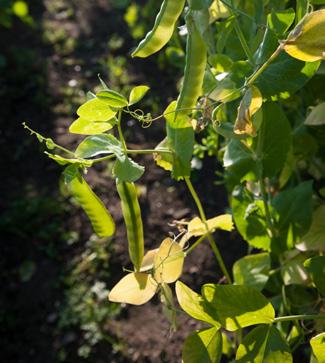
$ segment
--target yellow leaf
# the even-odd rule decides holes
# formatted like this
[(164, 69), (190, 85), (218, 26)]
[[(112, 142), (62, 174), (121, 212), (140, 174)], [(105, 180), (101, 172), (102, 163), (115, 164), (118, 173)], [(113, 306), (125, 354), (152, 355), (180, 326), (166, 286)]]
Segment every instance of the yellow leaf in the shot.
[(167, 237), (161, 244), (157, 253), (154, 260), (154, 279), (159, 283), (171, 283), (177, 280), (180, 276), (182, 272), (184, 260), (184, 253), (180, 245), (171, 239)]
[(113, 288), (108, 295), (108, 299), (112, 302), (126, 303), (134, 305), (141, 305), (149, 301), (153, 297), (157, 290), (157, 284), (151, 276), (151, 275), (145, 273), (137, 272), (135, 273), (131, 273), (122, 278)]
[(306, 15), (290, 34), (288, 38), (284, 43), (284, 49), (289, 55), (302, 61), (311, 62), (325, 59), (325, 8)]
[[(233, 224), (231, 215), (227, 214), (217, 216), (208, 220), (207, 221), (207, 225), (210, 232), (212, 232), (216, 229), (220, 229), (228, 231), (231, 231), (233, 228)], [(196, 217), (190, 221), (188, 225), (188, 235), (193, 236), (197, 236), (195, 237), (201, 236), (207, 233), (205, 224), (203, 222), (199, 217)]]
[(262, 96), (259, 90), (256, 86), (250, 86), (245, 93), (243, 99), (242, 99), (238, 108), (238, 112), (237, 117), (234, 128), (234, 132), (237, 134), (246, 134), (252, 136), (256, 136), (256, 132), (255, 128), (253, 124), (252, 117), (261, 107), (263, 102)]
[(157, 249), (150, 250), (147, 252), (143, 258), (142, 263), (140, 269), (141, 272), (147, 271), (152, 269), (154, 264), (154, 259), (158, 251), (158, 247)]

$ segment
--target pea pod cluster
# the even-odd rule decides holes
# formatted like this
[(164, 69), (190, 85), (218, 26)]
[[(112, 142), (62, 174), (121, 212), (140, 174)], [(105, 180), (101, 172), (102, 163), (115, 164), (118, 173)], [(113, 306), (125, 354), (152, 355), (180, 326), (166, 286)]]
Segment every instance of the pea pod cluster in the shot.
[(141, 216), (141, 212), (137, 196), (136, 188), (134, 183), (126, 182), (117, 180), (117, 190), (121, 200), (121, 203), (124, 220), (126, 225), (130, 258), (136, 270), (139, 271), (140, 269), (144, 254), (144, 246), (143, 225)]
[(139, 57), (144, 58), (149, 56), (157, 52), (165, 46), (171, 38), (175, 28), (176, 23), (178, 19), (181, 14), (185, 4), (185, 0), (164, 0), (162, 4), (161, 8), (156, 18), (155, 23), (153, 28), (140, 43), (137, 47), (132, 54), (132, 57)]
[(115, 225), (112, 217), (102, 202), (92, 190), (79, 171), (78, 167), (71, 165), (65, 169), (63, 174), (65, 183), (70, 193), (80, 205), (90, 219), (94, 232), (100, 237), (109, 237), (113, 235), (115, 231)]

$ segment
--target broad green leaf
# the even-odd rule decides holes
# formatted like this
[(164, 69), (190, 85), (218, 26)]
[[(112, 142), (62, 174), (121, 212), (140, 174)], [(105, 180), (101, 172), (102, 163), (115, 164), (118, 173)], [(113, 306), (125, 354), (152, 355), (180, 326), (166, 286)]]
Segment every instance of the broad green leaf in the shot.
[(201, 10), (210, 6), (211, 0), (188, 0), (188, 3), (192, 11), (193, 10)]
[(284, 43), (284, 50), (293, 57), (306, 62), (312, 62), (325, 59), (325, 54), (324, 56), (325, 48), (325, 8), (308, 14), (299, 22), (294, 30), (290, 34), (288, 38)]
[(221, 326), (219, 322), (214, 319), (209, 313), (208, 308), (204, 303), (203, 297), (192, 290), (183, 283), (181, 281), (177, 281), (175, 286), (176, 290), (177, 299), (179, 304), (184, 311), (192, 317), (199, 320), (206, 322), (214, 326), (219, 327)]
[(55, 161), (60, 165), (62, 165), (62, 166), (71, 164), (82, 165), (88, 167), (92, 166), (92, 162), (93, 161), (74, 158), (68, 159), (70, 158), (65, 158), (61, 156), (56, 154), (52, 154), (47, 152), (44, 153), (50, 158)]
[[(264, 177), (272, 177), (282, 169), (285, 163), (290, 146), (291, 140), (291, 130), (289, 122), (281, 107), (274, 103), (268, 102), (263, 105), (263, 121), (260, 130), (262, 140), (260, 141), (262, 145), (261, 149), (261, 153), (263, 172)], [(257, 153), (259, 153), (258, 140), (255, 148)]]
[(208, 94), (208, 97), (215, 101), (220, 102), (229, 102), (234, 100), (240, 97), (240, 92), (237, 88), (236, 83), (233, 81), (228, 77), (216, 83), (216, 87)]
[(85, 135), (95, 135), (100, 134), (111, 129), (115, 126), (117, 119), (114, 117), (109, 120), (105, 122), (101, 121), (98, 122), (94, 121), (90, 121), (80, 117), (72, 123), (69, 128), (69, 132), (71, 133)]
[(293, 315), (298, 314), (316, 314), (319, 312), (319, 308), (317, 306), (319, 302), (319, 293), (316, 288), (309, 287), (298, 284), (290, 284), (292, 285), (282, 286), (282, 293), (285, 298), (286, 304), (286, 308), (289, 313)]
[(325, 123), (325, 102), (323, 102), (314, 107), (307, 117), (305, 121), (305, 125), (310, 126), (315, 126), (324, 125)]
[(221, 359), (222, 351), (222, 340), (221, 333), (217, 330), (219, 329), (214, 327), (208, 329), (200, 330), (193, 333), (185, 340), (182, 352), (182, 363), (219, 363)]
[(226, 55), (222, 54), (214, 54), (210, 56), (209, 57), (209, 62), (216, 72), (221, 73), (230, 71), (231, 67), (232, 67), (233, 63), (232, 59)]
[(310, 228), (308, 232), (301, 238), (301, 242), (296, 246), (300, 251), (318, 250), (325, 251), (325, 222), (324, 224), (325, 216), (325, 204), (321, 204), (316, 210), (313, 214), (312, 219), (312, 223)]
[(260, 90), (263, 95), (263, 97), (269, 100), (286, 99), (295, 93), (304, 86), (307, 82), (316, 72), (319, 66), (319, 62), (306, 63), (291, 57), (287, 54), (283, 52), (277, 58), (258, 78), (255, 83), (255, 84)]
[(267, 326), (264, 325), (257, 327), (247, 334), (238, 348), (236, 355), (236, 362), (241, 363), (270, 363), (275, 362), (288, 363), (292, 363), (293, 359), (288, 345), (285, 339), (281, 335), (279, 331), (273, 326)]
[(244, 134), (252, 136), (256, 136), (256, 128), (254, 124), (253, 126), (253, 121), (252, 117), (262, 106), (263, 100), (262, 95), (257, 87), (252, 86), (248, 88), (243, 97), (238, 108), (237, 118), (235, 122), (234, 131), (237, 134)]
[(109, 106), (113, 107), (122, 108), (128, 105), (128, 102), (126, 98), (122, 95), (115, 91), (108, 89), (104, 89), (106, 90), (99, 91), (96, 95), (96, 97), (105, 103)]
[(145, 273), (137, 272), (135, 273), (130, 273), (122, 278), (117, 284), (113, 287), (108, 296), (109, 301), (114, 302), (125, 303), (135, 305), (141, 305), (146, 303), (153, 297), (157, 290), (158, 285), (150, 275)]
[(225, 285), (205, 284), (202, 289), (202, 296), (216, 314), (214, 318), (219, 321), (224, 328), (230, 331), (234, 331), (249, 326), (259, 324), (272, 324), (275, 316), (275, 312), (273, 307), (269, 301), (257, 290), (254, 288), (249, 286), (233, 285)]
[(271, 248), (271, 240), (265, 219), (265, 209), (262, 200), (254, 200), (253, 196), (246, 189), (240, 188), (236, 188), (232, 194), (231, 201), (232, 212), (237, 229), (247, 242), (254, 247), (269, 251)]
[(237, 285), (244, 285), (251, 286), (261, 291), (267, 283), (269, 277), (269, 273), (271, 266), (271, 262), (269, 253), (258, 253), (260, 254), (249, 255), (237, 260), (233, 266), (233, 272), (234, 280)]
[(129, 182), (133, 182), (139, 179), (143, 174), (145, 170), (146, 169), (142, 166), (138, 164), (131, 159), (125, 155), (121, 156), (123, 157), (119, 157), (116, 161), (113, 170), (113, 175), (121, 181)]
[(312, 279), (312, 280), (319, 291), (324, 297), (325, 295), (325, 256), (318, 256), (309, 259), (305, 261), (304, 265), (309, 273)]
[(157, 253), (154, 260), (154, 279), (159, 283), (171, 283), (176, 281), (180, 276), (182, 272), (184, 260), (184, 253), (182, 249), (178, 243), (167, 237), (161, 244)]
[(107, 103), (97, 98), (95, 98), (88, 101), (78, 108), (77, 113), (80, 118), (85, 119), (89, 121), (107, 121), (111, 120), (116, 114), (118, 112), (113, 110), (109, 107), (108, 107)]
[(86, 137), (78, 146), (75, 152), (75, 155), (82, 158), (90, 158), (102, 154), (117, 154), (122, 156), (123, 154), (122, 150), (122, 146), (119, 140), (112, 135), (108, 135), (97, 135)]
[[(298, 284), (302, 285), (308, 283), (309, 279), (308, 273), (304, 266), (305, 255), (298, 254), (297, 256), (293, 257), (298, 251), (294, 250), (288, 252), (288, 261), (282, 265), (281, 273), (283, 281), (285, 285)], [(285, 254), (282, 256), (284, 257), (287, 255)]]
[(146, 94), (149, 91), (150, 87), (142, 85), (141, 86), (137, 86), (132, 89), (130, 93), (129, 100), (129, 106), (133, 105), (140, 101)]
[(318, 363), (325, 363), (325, 333), (321, 333), (315, 336), (310, 340), (310, 344), (312, 348), (313, 353), (317, 359)]
[(301, 182), (297, 187), (285, 190), (276, 195), (272, 202), (274, 209), (278, 212), (277, 227), (280, 233), (279, 238), (286, 244), (287, 248), (292, 248), (294, 244), (298, 243), (303, 235), (308, 231), (312, 221), (312, 192), (313, 190), (311, 181)]
[(292, 24), (295, 18), (295, 13), (294, 9), (291, 8), (279, 11), (272, 10), (270, 14), (268, 14), (267, 18), (269, 27), (278, 37), (282, 36), (285, 32), (287, 32), (290, 27)]

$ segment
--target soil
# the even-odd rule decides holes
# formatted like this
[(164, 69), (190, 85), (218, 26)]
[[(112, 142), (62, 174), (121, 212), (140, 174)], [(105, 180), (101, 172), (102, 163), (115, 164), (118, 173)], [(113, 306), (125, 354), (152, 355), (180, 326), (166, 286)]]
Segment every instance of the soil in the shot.
[[(57, 343), (70, 337), (58, 337), (53, 325), (53, 320), (63, 295), (60, 282), (68, 264), (81, 250), (91, 234), (90, 226), (82, 212), (74, 208), (66, 210), (60, 203), (44, 207), (41, 201), (35, 208), (35, 214), (28, 212), (32, 201), (51, 199), (60, 201), (58, 184), (61, 168), (41, 154), (44, 148), (21, 127), (21, 121), (28, 121), (30, 126), (71, 150), (82, 138), (66, 134), (73, 114), (88, 90), (98, 83), (97, 72), (107, 79), (109, 73), (100, 61), (108, 55), (107, 42), (111, 35), (118, 33), (125, 39), (124, 45), (114, 54), (126, 56), (134, 44), (123, 18), (123, 12), (112, 7), (108, 0), (55, 1), (45, 0), (30, 2), (31, 16), (38, 21), (34, 28), (27, 27), (16, 19), (11, 30), (1, 29), (0, 48), (8, 63), (1, 71), (0, 139), (2, 180), (0, 206), (3, 210), (2, 251), (0, 261), (2, 282), (0, 310), (0, 355), (3, 362), (24, 363), (57, 362)], [(116, 319), (107, 322), (107, 330), (123, 347), (122, 352), (116, 353), (109, 344), (100, 343), (89, 361), (93, 363), (112, 362), (179, 362), (182, 342), (189, 333), (200, 326), (184, 314), (179, 315), (177, 332), (170, 334), (170, 325), (162, 313), (157, 297), (142, 307), (126, 306)], [(146, 167), (146, 174), (137, 182), (142, 192), (140, 199), (144, 223), (146, 248), (156, 247), (169, 233), (178, 233), (170, 224), (176, 219), (190, 218), (196, 214), (196, 209), (183, 183), (174, 183), (165, 171), (156, 167), (150, 156), (135, 158), (138, 162)], [(112, 243), (112, 253), (110, 257), (110, 279), (106, 282), (109, 289), (124, 275), (123, 267), (129, 267), (125, 230), (114, 180), (107, 178), (107, 170), (101, 165), (87, 174), (87, 179), (109, 208), (117, 224), (117, 231)], [(159, 70), (153, 61), (133, 61), (128, 58), (126, 66), (133, 84), (144, 82), (151, 85), (153, 94), (161, 96), (161, 109), (176, 95), (174, 74)], [(202, 170), (194, 173), (193, 178), (209, 217), (225, 212), (227, 205), (227, 191), (213, 183), (217, 166), (215, 158), (206, 158)], [(203, 243), (186, 260), (182, 281), (198, 291), (203, 283), (220, 281), (222, 276), (208, 245)], [(135, 123), (128, 122), (127, 142), (134, 148), (154, 148), (163, 137), (164, 125), (160, 122), (145, 130)], [(244, 253), (246, 246), (235, 233), (216, 233), (216, 238), (228, 266)], [(43, 40), (45, 30), (54, 32), (55, 29), (64, 29), (66, 38), (75, 39), (76, 45), (72, 50), (56, 49), (58, 42), (50, 43)], [(79, 242), (69, 247), (62, 239), (61, 233), (68, 226), (79, 232)], [(27, 259), (35, 262), (35, 271), (28, 281), (21, 281), (21, 267)], [(81, 362), (81, 358), (73, 355), (69, 362)], [(73, 7), (73, 16), (66, 16), (66, 9)], [(42, 233), (38, 229), (40, 225), (45, 226)], [(25, 208), (29, 218), (24, 218)]]

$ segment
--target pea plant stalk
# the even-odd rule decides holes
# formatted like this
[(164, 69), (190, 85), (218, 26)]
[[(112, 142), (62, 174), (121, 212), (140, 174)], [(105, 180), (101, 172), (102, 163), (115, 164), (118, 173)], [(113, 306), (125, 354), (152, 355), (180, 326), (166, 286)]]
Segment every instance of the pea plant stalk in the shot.
[[(182, 351), (183, 363), (202, 363), (201, 356), (209, 357), (208, 362), (218, 363), (224, 353), (229, 361), (261, 363), (267, 361), (293, 362), (292, 352), (301, 347), (305, 339), (309, 339), (308, 356), (324, 362), (324, 295), (324, 258), (319, 226), (324, 215), (325, 205), (310, 180), (294, 177), (292, 159), (297, 163), (295, 134), (297, 119), (288, 99), (297, 102), (296, 91), (305, 92), (305, 82), (316, 73), (325, 53), (325, 9), (308, 12), (295, 27), (295, 10), (271, 1), (274, 8), (269, 14), (266, 6), (241, 2), (194, 0), (184, 1), (164, 0), (151, 30), (132, 53), (132, 57), (145, 58), (163, 50), (168, 44), (184, 16), (187, 33), (183, 79), (178, 97), (157, 118), (133, 108), (148, 93), (149, 87), (142, 85), (133, 88), (128, 97), (110, 88), (101, 80), (101, 89), (96, 93), (90, 93), (87, 101), (77, 109), (78, 118), (70, 127), (70, 132), (86, 136), (73, 152), (23, 125), (48, 147), (47, 155), (63, 167), (65, 182), (70, 192), (87, 214), (95, 232), (102, 238), (114, 238), (115, 224), (108, 210), (88, 185), (83, 176), (87, 169), (100, 162), (113, 162), (112, 174), (120, 199), (127, 235), (130, 260), (134, 268), (124, 268), (125, 276), (110, 290), (109, 301), (138, 305), (144, 304), (158, 294), (167, 317), (174, 327), (177, 313), (181, 311), (206, 324), (206, 328), (192, 332), (186, 339)], [(182, 232), (173, 239), (162, 235), (162, 241), (156, 249), (146, 250), (142, 218), (136, 183), (145, 172), (144, 167), (132, 160), (132, 156), (152, 154), (157, 165), (170, 173), (175, 182), (184, 181), (197, 208), (198, 216), (186, 221), (179, 221)], [(210, 127), (218, 134), (216, 154), (224, 166), (223, 180), (227, 190), (231, 212), (207, 218), (203, 205), (191, 181), (191, 164), (197, 132), (208, 133)], [(184, 260), (204, 239), (208, 241), (226, 281), (203, 284), (200, 294), (181, 282)], [(124, 112), (148, 128), (153, 122), (165, 120), (165, 137), (155, 149), (130, 150), (123, 132), (123, 116)], [(248, 243), (249, 253), (236, 261), (230, 271), (212, 234), (218, 229), (231, 232), (234, 223), (242, 238)], [(259, 54), (272, 54), (258, 67), (256, 45), (260, 19), (265, 19), (263, 41), (259, 46)], [(308, 118), (297, 127), (306, 140), (317, 139), (308, 131)], [(303, 161), (313, 164), (316, 158), (324, 160), (315, 150), (311, 158)], [(232, 45), (231, 38), (239, 39), (243, 52)], [(310, 320), (311, 328), (307, 331), (301, 321)], [(208, 127), (199, 131), (193, 126), (199, 123)], [(61, 151), (66, 157), (52, 153), (53, 148)], [(174, 284), (178, 307), (174, 302), (174, 291), (169, 285)], [(249, 22), (250, 28), (245, 33), (241, 27)], [(323, 125), (318, 117), (311, 125)], [(250, 33), (256, 37), (247, 40), (244, 34)], [(222, 49), (223, 53), (213, 54), (214, 49)], [(232, 345), (226, 353), (225, 344)], [(216, 44), (211, 44), (211, 33)], [(309, 175), (311, 167), (303, 174)], [(307, 307), (303, 312), (298, 306)], [(246, 333), (246, 327), (254, 327)]]

